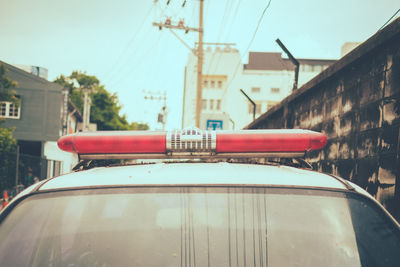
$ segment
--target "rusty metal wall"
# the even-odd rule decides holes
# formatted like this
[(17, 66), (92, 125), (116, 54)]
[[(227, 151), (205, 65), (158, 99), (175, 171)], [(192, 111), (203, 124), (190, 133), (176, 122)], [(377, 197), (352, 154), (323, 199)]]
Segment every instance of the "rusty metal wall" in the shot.
[(400, 222), (400, 69), (400, 19), (397, 20), (362, 44), (354, 51), (333, 65), (320, 75), (302, 87), (247, 127), (251, 129), (260, 128), (297, 128), (310, 129), (323, 132), (328, 136), (328, 144), (324, 150), (310, 154), (308, 159), (316, 169), (341, 176), (355, 182), (374, 196), (389, 210), (396, 219)]

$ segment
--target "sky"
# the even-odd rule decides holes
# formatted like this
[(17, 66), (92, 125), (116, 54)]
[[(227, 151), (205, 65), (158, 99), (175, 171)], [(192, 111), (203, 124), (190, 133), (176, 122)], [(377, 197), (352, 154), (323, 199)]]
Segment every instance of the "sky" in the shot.
[[(198, 28), (199, 0), (92, 0), (0, 0), (0, 60), (10, 64), (18, 64), (38, 66), (48, 69), (49, 80), (53, 81), (59, 75), (70, 75), (75, 69), (97, 77), (107, 90), (118, 95), (122, 110), (130, 122), (134, 121), (148, 123), (151, 129), (159, 129), (157, 122), (157, 114), (163, 105), (163, 100), (145, 100), (146, 96), (166, 94), (168, 115), (166, 129), (176, 129), (181, 127), (184, 70), (190, 50), (167, 29), (160, 30), (152, 25), (153, 22), (164, 22), (168, 16), (175, 22), (183, 18), (186, 26)], [(270, 0), (204, 0), (204, 42), (223, 42), (236, 43), (235, 47), (240, 51), (243, 63), (247, 63), (248, 51), (282, 52), (275, 41), (278, 37), (296, 58), (340, 59), (341, 46), (346, 42), (363, 42), (377, 32), (400, 7), (399, 0), (337, 0), (333, 1), (311, 0), (272, 0), (263, 17), (262, 13)], [(198, 34), (194, 32), (187, 33), (175, 31), (191, 48), (197, 42)], [(261, 22), (255, 31), (261, 17)]]

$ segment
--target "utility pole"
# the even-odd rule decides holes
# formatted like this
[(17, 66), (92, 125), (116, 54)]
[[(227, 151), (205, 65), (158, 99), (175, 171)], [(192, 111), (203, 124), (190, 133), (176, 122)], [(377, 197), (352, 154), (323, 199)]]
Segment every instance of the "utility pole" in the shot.
[(84, 100), (83, 119), (83, 131), (87, 131), (89, 130), (90, 118), (90, 110), (91, 100), (89, 96), (90, 89), (86, 88), (83, 89), (84, 96)]
[(197, 91), (196, 98), (196, 118), (195, 123), (196, 127), (200, 128), (200, 120), (202, 96), (202, 78), (203, 56), (203, 8), (204, 0), (200, 0), (200, 5), (199, 26), (199, 30), (200, 28), (199, 35), (198, 50), (197, 54), (198, 58), (197, 67), (197, 88), (196, 93)]
[(67, 88), (63, 88), (62, 92), (63, 102), (62, 119), (62, 135), (67, 135), (68, 121), (68, 105), (69, 93), (69, 89)]
[(146, 94), (144, 97), (145, 100), (149, 100), (153, 101), (154, 100), (163, 101), (163, 105), (161, 108), (161, 110), (159, 114), (158, 112), (157, 122), (162, 124), (162, 130), (165, 130), (166, 118), (168, 113), (167, 109), (166, 100), (167, 100), (166, 91), (162, 94), (160, 92), (156, 93), (154, 93), (151, 91), (146, 92), (145, 90), (141, 91)]
[(18, 188), (19, 182), (20, 182), (18, 178), (19, 178), (19, 169), (20, 153), (20, 147), (17, 143), (16, 163), (16, 175), (15, 180), (16, 188)]
[(198, 42), (197, 51), (195, 54), (197, 57), (197, 76), (196, 99), (196, 109), (195, 124), (199, 129), (200, 125), (201, 104), (202, 98), (202, 84), (203, 52), (203, 32), (204, 34), (203, 25), (203, 18), (204, 0), (199, 0), (200, 4), (199, 11), (199, 28), (193, 28), (185, 26), (183, 20), (180, 20), (177, 25), (173, 25), (171, 19), (169, 18), (166, 19), (165, 23), (153, 23), (153, 26), (157, 26), (160, 30), (163, 28), (167, 28), (171, 30), (178, 39), (182, 42), (188, 47), (173, 31), (175, 29), (184, 30), (186, 34), (190, 31), (198, 32), (199, 36), (198, 37)]

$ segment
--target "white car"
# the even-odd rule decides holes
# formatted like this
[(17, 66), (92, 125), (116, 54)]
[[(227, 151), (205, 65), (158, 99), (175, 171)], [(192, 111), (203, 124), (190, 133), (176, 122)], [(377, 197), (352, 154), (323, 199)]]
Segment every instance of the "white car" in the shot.
[[(113, 132), (83, 133), (62, 137), (59, 141), (60, 149), (78, 154), (82, 160), (75, 172), (43, 181), (30, 187), (16, 197), (0, 214), (0, 262), (2, 266), (175, 266), (217, 267), (228, 266), (396, 266), (400, 265), (400, 226), (380, 204), (361, 188), (342, 178), (310, 170), (288, 157), (299, 158), (306, 152), (324, 147), (327, 140), (323, 134), (299, 130), (249, 130), (234, 132), (210, 132), (195, 130), (169, 132)], [(130, 159), (167, 159), (150, 163), (125, 163), (120, 166), (97, 167), (93, 159), (113, 159), (117, 158)], [(254, 158), (286, 158), (273, 161), (254, 160)]]

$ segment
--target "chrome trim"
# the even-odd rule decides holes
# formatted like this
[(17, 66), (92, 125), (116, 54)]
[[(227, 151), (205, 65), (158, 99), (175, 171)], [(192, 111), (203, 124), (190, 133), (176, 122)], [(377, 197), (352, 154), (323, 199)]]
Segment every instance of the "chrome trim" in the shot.
[(217, 154), (213, 151), (201, 151), (195, 152), (185, 151), (181, 152), (177, 151), (170, 151), (166, 154), (81, 154), (80, 157), (82, 159), (89, 159), (93, 160), (104, 159), (184, 159), (203, 158), (207, 158), (211, 159), (216, 158), (296, 158), (305, 156), (303, 152), (279, 152), (275, 153), (271, 152), (263, 153), (219, 153)]
[(203, 131), (199, 129), (195, 128), (189, 128), (182, 130), (176, 130), (168, 132), (166, 136), (166, 148), (168, 153), (170, 152), (174, 153), (177, 152), (181, 153), (186, 152), (195, 152), (193, 153), (202, 152), (208, 152), (208, 154), (216, 150), (216, 133), (213, 131)]

